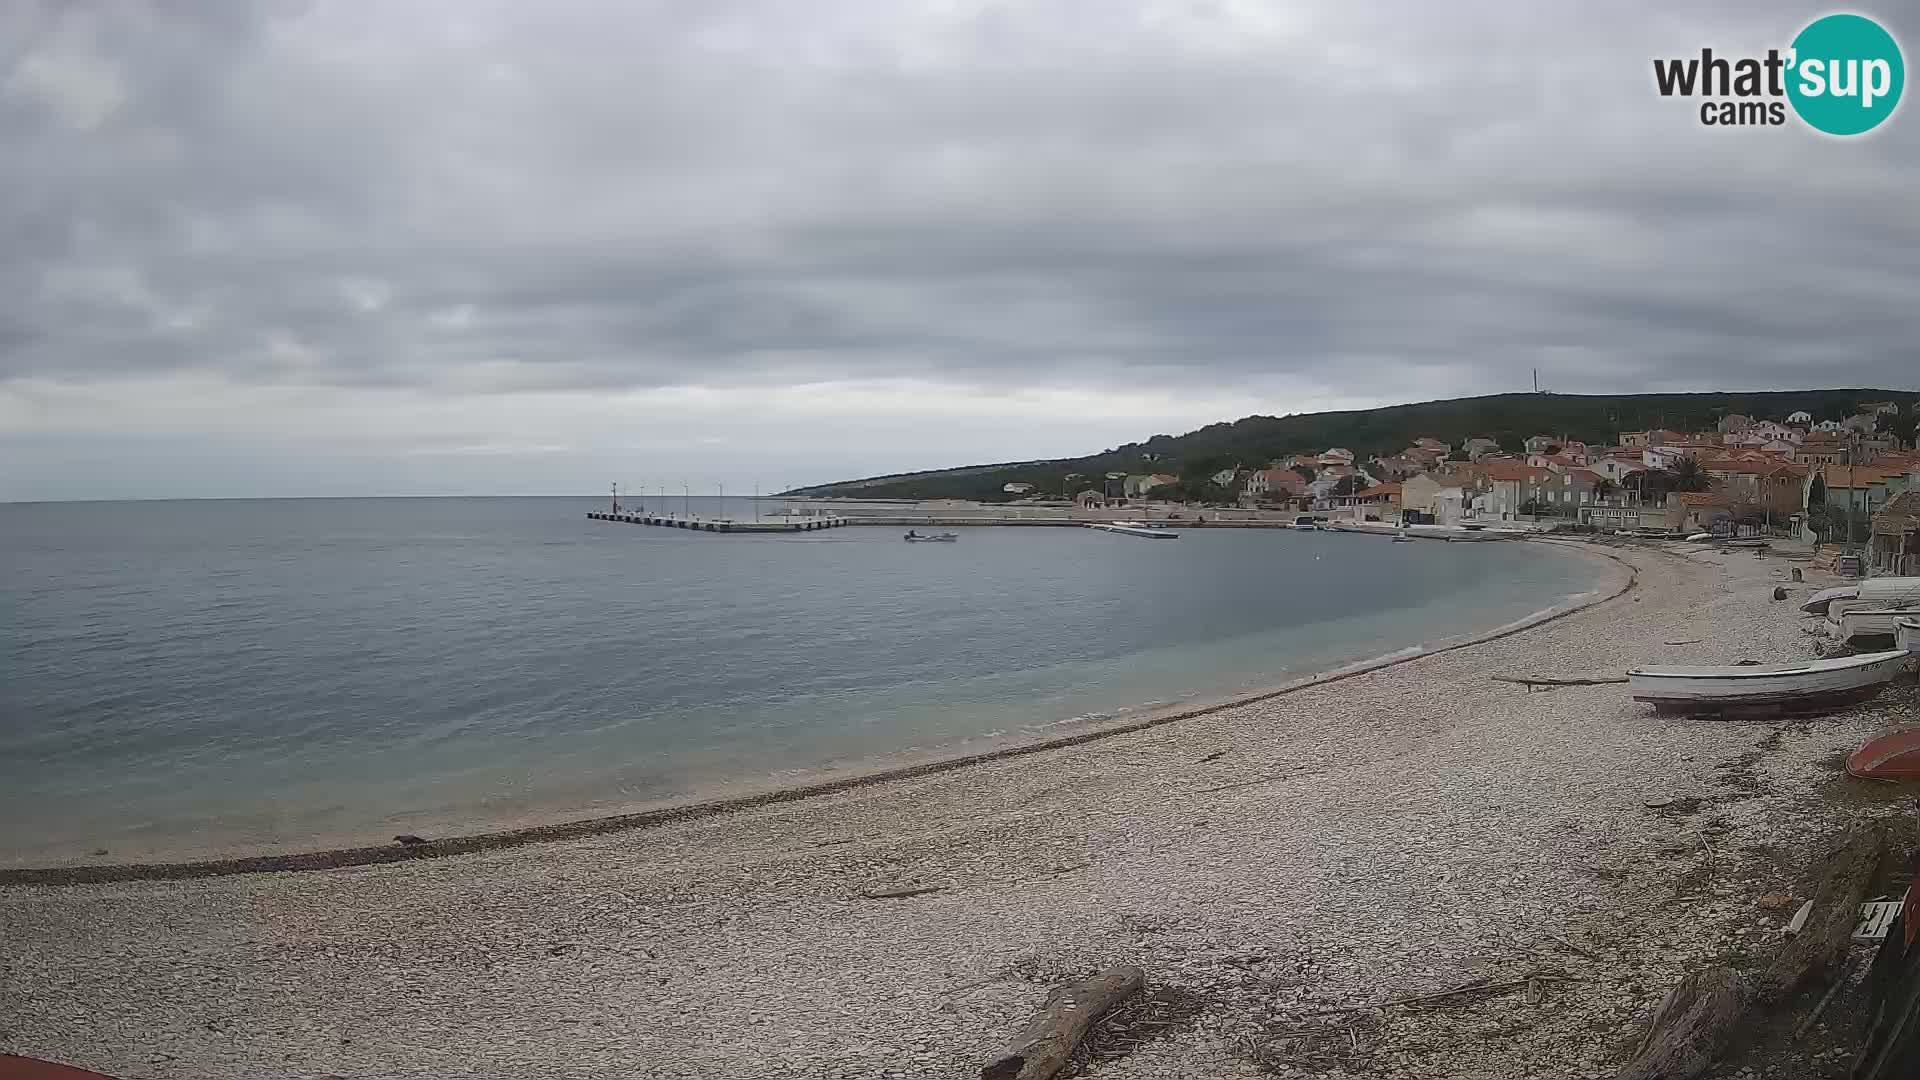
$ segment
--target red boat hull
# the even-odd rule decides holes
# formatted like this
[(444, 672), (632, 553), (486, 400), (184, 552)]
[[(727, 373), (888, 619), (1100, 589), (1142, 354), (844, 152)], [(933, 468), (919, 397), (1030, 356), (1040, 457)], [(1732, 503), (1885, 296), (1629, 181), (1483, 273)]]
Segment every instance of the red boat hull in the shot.
[(1849, 774), (1856, 777), (1898, 781), (1920, 780), (1920, 729), (1913, 729), (1883, 736), (1870, 741), (1848, 758), (1846, 766)]

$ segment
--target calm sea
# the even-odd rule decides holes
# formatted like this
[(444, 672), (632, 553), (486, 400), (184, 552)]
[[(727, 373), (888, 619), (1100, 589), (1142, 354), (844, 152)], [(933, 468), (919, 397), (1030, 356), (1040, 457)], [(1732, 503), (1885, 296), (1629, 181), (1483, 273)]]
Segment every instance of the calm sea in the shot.
[(113, 859), (385, 841), (394, 833), (473, 829), (701, 797), (907, 756), (961, 752), (1185, 700), (1215, 697), (1518, 618), (1594, 587), (1587, 563), (1525, 544), (1393, 544), (1377, 537), (1280, 531), (1190, 531), (1171, 543), (1072, 529), (964, 529), (957, 545), (905, 545), (894, 528), (853, 528), (788, 537), (719, 536), (588, 521), (604, 500), (576, 498), (229, 501), (0, 505), (0, 862), (85, 860), (104, 847)]

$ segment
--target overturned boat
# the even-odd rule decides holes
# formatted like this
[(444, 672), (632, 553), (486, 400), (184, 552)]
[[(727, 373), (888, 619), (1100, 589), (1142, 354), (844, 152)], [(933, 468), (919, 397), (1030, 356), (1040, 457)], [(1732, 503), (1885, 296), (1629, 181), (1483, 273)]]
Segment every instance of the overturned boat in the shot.
[(1839, 600), (1855, 600), (1858, 596), (1858, 586), (1848, 585), (1825, 589), (1815, 593), (1801, 606), (1801, 611), (1825, 617), (1831, 604)]
[(1658, 711), (1695, 713), (1753, 709), (1772, 711), (1814, 711), (1862, 701), (1877, 696), (1902, 669), (1909, 655), (1903, 651), (1888, 651), (1793, 663), (1711, 666), (1677, 666), (1629, 670), (1627, 674), (1633, 699), (1653, 704)]
[(1847, 759), (1845, 770), (1854, 777), (1897, 781), (1920, 780), (1920, 729), (1910, 729), (1882, 736), (1869, 741)]

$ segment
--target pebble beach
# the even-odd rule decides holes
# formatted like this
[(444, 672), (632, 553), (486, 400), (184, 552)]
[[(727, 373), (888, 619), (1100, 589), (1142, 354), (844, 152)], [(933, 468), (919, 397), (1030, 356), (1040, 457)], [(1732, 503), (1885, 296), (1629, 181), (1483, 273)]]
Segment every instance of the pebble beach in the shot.
[(423, 1076), (738, 1078), (973, 1077), (1057, 983), (1126, 962), (1146, 970), (1149, 992), (1103, 1023), (1082, 1051), (1081, 1076), (1127, 1078), (1367, 1075), (1472, 1080), (1608, 1076), (1663, 992), (1691, 965), (1760, 949), (1792, 912), (1761, 899), (1795, 892), (1795, 874), (1836, 821), (1896, 811), (1846, 796), (1835, 756), (1917, 715), (1911, 682), (1841, 714), (1776, 721), (1709, 721), (1657, 715), (1614, 683), (1530, 693), (1491, 675), (1612, 676), (1638, 664), (1789, 660), (1814, 655), (1796, 606), (1818, 583), (1791, 584), (1785, 559), (1635, 546), (1567, 557), (1609, 560), (1613, 598), (1512, 634), (1097, 741), (657, 827), (390, 865), (189, 880), (0, 887), (0, 1048), (130, 1077)]

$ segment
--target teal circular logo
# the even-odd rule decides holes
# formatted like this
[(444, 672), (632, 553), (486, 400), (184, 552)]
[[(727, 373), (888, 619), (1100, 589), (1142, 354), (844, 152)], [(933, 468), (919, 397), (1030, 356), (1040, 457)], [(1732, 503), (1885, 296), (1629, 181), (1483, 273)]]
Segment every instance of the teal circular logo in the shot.
[(1796, 113), (1810, 126), (1829, 135), (1848, 136), (1865, 133), (1882, 123), (1896, 109), (1905, 83), (1902, 53), (1893, 37), (1874, 20), (1854, 14), (1834, 14), (1818, 19), (1803, 29), (1792, 42), (1787, 95)]

